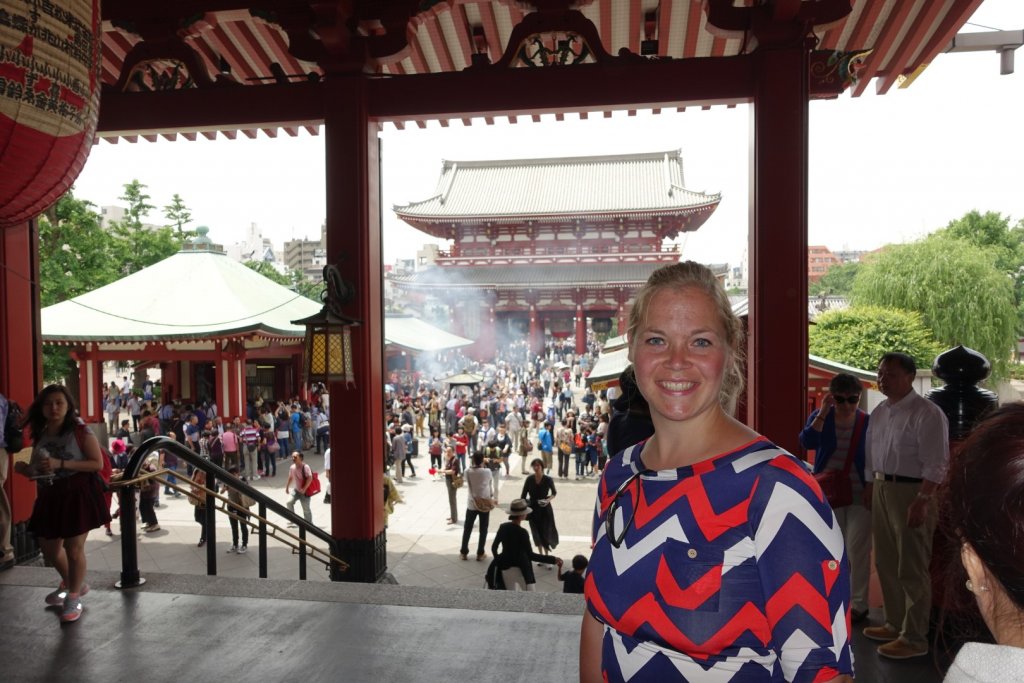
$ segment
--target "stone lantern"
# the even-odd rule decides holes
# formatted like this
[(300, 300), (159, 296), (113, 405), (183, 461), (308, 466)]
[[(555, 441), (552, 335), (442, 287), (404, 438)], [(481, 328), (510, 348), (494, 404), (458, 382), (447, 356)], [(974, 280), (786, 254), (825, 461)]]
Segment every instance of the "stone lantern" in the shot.
[(949, 437), (951, 442), (959, 441), (965, 438), (979, 421), (992, 409), (998, 405), (998, 397), (994, 392), (978, 388), (976, 385), (990, 374), (991, 366), (986, 357), (976, 351), (961, 345), (937, 355), (932, 369), (933, 374), (943, 380), (947, 385), (928, 392), (927, 398), (938, 405), (944, 411), (949, 423)]

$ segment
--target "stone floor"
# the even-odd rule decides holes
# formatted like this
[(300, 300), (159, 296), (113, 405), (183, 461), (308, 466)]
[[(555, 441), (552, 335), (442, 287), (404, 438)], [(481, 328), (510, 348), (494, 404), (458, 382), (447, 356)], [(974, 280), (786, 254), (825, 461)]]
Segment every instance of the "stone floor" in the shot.
[[(390, 517), (387, 538), (388, 571), (400, 585), (361, 585), (330, 583), (323, 565), (309, 561), (307, 582), (298, 582), (298, 557), (276, 540), (268, 540), (269, 580), (258, 580), (257, 539), (251, 538), (247, 555), (227, 553), (231, 539), (228, 521), (220, 515), (216, 531), (216, 576), (207, 577), (207, 549), (195, 547), (199, 530), (186, 499), (164, 496), (157, 512), (161, 530), (138, 538), (139, 569), (147, 584), (122, 593), (112, 587), (121, 568), (121, 542), (116, 521), (112, 537), (97, 529), (87, 540), (90, 592), (82, 622), (59, 629), (54, 608), (43, 608), (43, 598), (55, 583), (52, 570), (22, 566), (0, 574), (0, 669), (20, 681), (95, 680), (235, 680), (249, 672), (261, 681), (312, 680), (377, 681), (518, 680), (535, 682), (575, 680), (578, 626), (583, 607), (580, 596), (563, 595), (555, 571), (537, 568), (538, 594), (483, 591), (486, 562), (475, 562), (476, 530), (471, 538), (469, 562), (458, 558), (462, 527), (445, 522), (449, 514), (445, 484), (428, 475), (429, 457), (415, 458), (418, 476), (397, 484), (404, 500)], [(555, 479), (559, 492), (553, 504), (561, 541), (555, 552), (568, 563), (575, 553), (588, 556), (596, 480)], [(859, 681), (883, 683), (932, 683), (942, 680), (942, 667), (931, 657), (905, 662), (882, 661), (857, 630), (853, 641)], [(523, 482), (518, 457), (512, 456), (511, 476), (502, 478), (499, 500), (504, 507), (520, 494)], [(252, 483), (283, 503), (286, 461), (276, 476)], [(330, 510), (319, 495), (312, 504), (314, 523), (329, 530)], [(487, 554), (495, 531), (506, 516), (492, 512)], [(322, 458), (311, 453), (306, 460), (316, 471), (322, 469)], [(466, 487), (458, 496), (459, 519), (464, 518)]]

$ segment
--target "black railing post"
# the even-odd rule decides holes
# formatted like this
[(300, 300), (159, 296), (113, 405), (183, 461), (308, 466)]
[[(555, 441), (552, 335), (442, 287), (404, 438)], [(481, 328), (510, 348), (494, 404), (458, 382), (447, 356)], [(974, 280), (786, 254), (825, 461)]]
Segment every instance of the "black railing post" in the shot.
[(130, 588), (145, 584), (145, 579), (140, 576), (138, 564), (138, 551), (137, 544), (135, 486), (119, 488), (118, 492), (121, 539), (122, 567), (120, 580), (114, 584), (116, 588)]
[[(268, 574), (267, 570), (268, 566), (267, 543), (267, 526), (266, 521), (267, 512), (265, 503), (261, 501), (258, 504), (258, 510), (260, 519), (258, 528), (259, 540), (258, 560), (259, 572), (259, 578), (267, 578)], [(275, 457), (275, 454), (270, 453), (268, 457)]]
[(217, 486), (217, 480), (213, 472), (208, 472), (206, 479), (206, 490), (205, 498), (206, 502), (204, 527), (206, 540), (207, 574), (214, 577), (217, 573), (216, 530), (216, 499), (213, 494)]
[(299, 529), (299, 536), (300, 540), (299, 547), (299, 579), (304, 581), (307, 577), (306, 570), (306, 547), (305, 543), (306, 537), (306, 531), (304, 527), (300, 526)]

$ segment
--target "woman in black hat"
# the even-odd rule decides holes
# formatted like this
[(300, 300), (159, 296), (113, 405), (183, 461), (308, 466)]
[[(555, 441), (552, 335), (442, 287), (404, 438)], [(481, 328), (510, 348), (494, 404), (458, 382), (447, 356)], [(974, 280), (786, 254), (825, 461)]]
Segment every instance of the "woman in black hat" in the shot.
[(491, 547), (496, 566), (500, 571), (505, 590), (534, 591), (536, 582), (531, 561), (554, 565), (560, 560), (552, 555), (542, 555), (532, 551), (529, 534), (522, 527), (522, 522), (532, 511), (525, 500), (520, 498), (512, 501), (509, 511), (509, 521), (500, 525)]

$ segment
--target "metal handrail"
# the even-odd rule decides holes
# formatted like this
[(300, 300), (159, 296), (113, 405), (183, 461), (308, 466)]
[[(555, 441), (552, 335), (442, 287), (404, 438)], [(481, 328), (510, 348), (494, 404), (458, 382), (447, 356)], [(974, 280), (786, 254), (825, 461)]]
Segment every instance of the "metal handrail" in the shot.
[[(122, 537), (121, 542), (122, 565), (121, 580), (115, 585), (119, 588), (135, 587), (144, 583), (138, 568), (138, 552), (136, 534), (136, 487), (130, 483), (139, 479), (142, 464), (150, 454), (161, 450), (169, 452), (207, 475), (205, 508), (206, 512), (205, 526), (207, 531), (207, 575), (216, 575), (215, 521), (217, 509), (214, 503), (218, 496), (215, 492), (218, 480), (226, 483), (258, 503), (258, 521), (260, 578), (267, 578), (267, 510), (271, 511), (298, 527), (299, 549), (299, 579), (306, 580), (306, 535), (310, 534), (323, 541), (330, 550), (331, 561), (328, 566), (331, 580), (337, 581), (349, 566), (338, 560), (340, 543), (328, 533), (314, 524), (297, 515), (259, 490), (233, 476), (223, 468), (197, 454), (189, 448), (171, 438), (163, 436), (155, 436), (146, 440), (134, 451), (122, 473), (123, 482), (118, 489)], [(277, 538), (276, 531), (272, 531), (269, 536)]]
[[(340, 558), (303, 539), (277, 524), (230, 500), (230, 498), (197, 482), (189, 477), (168, 469), (164, 468), (151, 472), (146, 472), (132, 480), (118, 479), (111, 481), (109, 488), (114, 489), (129, 486), (133, 487), (153, 479), (167, 488), (171, 488), (190, 497), (195, 497), (194, 491), (183, 487), (160, 475), (172, 474), (177, 481), (183, 481), (206, 492), (222, 504), (215, 508), (234, 520), (251, 527), (258, 536), (259, 525), (248, 520), (254, 516), (257, 521), (266, 523), (269, 529), (266, 535), (290, 547), (297, 552), (304, 552), (312, 559), (322, 563), (329, 569), (332, 562), (339, 564), (343, 571), (348, 569), (348, 564)], [(224, 485), (233, 489), (239, 488), (235, 484), (225, 481)]]

